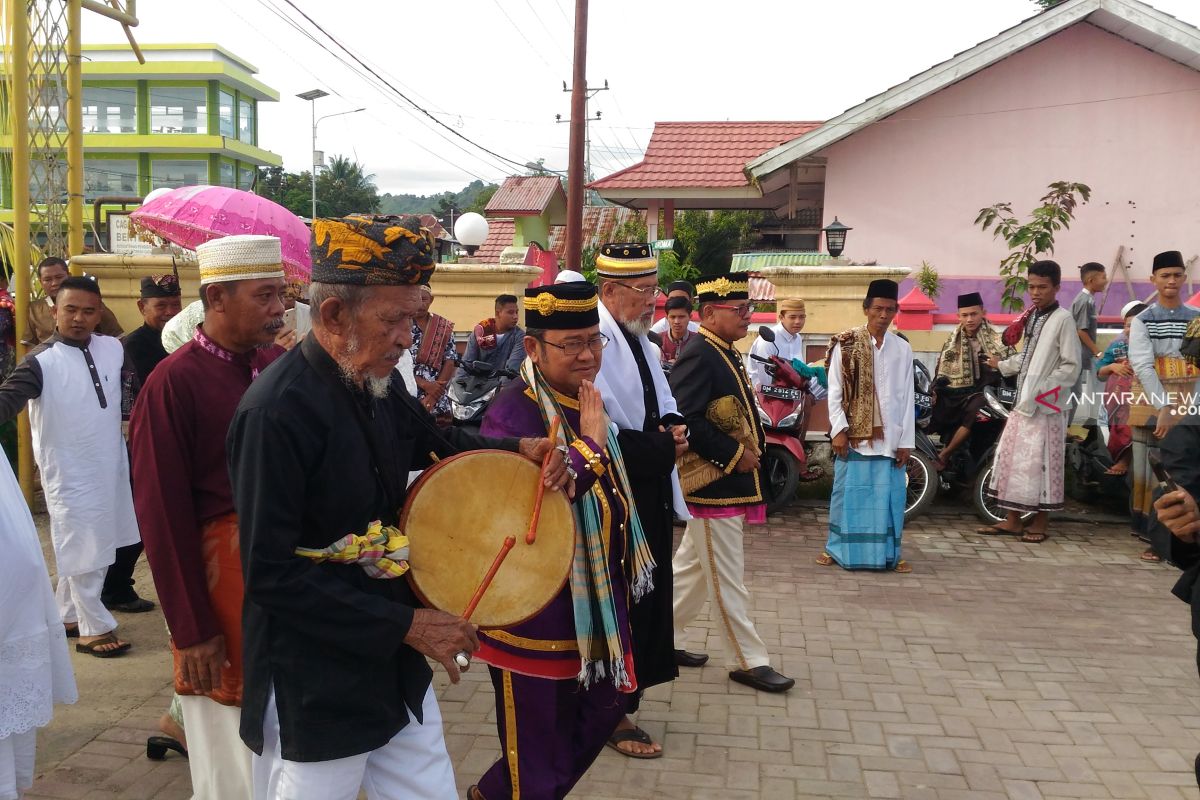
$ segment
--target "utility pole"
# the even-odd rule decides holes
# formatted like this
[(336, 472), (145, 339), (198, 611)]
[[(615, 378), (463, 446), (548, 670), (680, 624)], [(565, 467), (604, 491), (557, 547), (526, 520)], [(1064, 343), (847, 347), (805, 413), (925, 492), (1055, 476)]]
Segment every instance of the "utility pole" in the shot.
[(584, 165), (586, 101), (586, 59), (588, 0), (575, 0), (575, 29), (573, 63), (573, 87), (571, 91), (571, 111), (569, 143), (567, 220), (565, 262), (568, 269), (577, 270), (581, 268), (583, 202), (584, 198)]
[[(595, 180), (591, 169), (590, 126), (590, 121), (600, 121), (602, 117), (602, 112), (598, 110), (594, 116), (590, 115), (589, 107), (591, 99), (599, 92), (609, 90), (608, 80), (605, 80), (603, 87), (584, 87), (583, 91), (585, 96), (584, 103), (584, 140), (585, 162), (585, 183)], [(556, 114), (556, 123), (570, 123), (571, 119), (563, 120), (560, 114)], [(568, 93), (573, 91), (563, 81), (563, 92)]]

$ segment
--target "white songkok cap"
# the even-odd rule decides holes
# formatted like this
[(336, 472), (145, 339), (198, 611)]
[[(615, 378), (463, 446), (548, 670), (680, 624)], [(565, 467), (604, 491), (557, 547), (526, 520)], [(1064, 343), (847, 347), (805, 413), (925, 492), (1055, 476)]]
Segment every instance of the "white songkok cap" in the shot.
[(211, 283), (284, 277), (280, 241), (278, 237), (261, 235), (235, 235), (216, 239), (203, 243), (196, 248), (199, 264), (200, 281), (201, 287)]
[(555, 283), (558, 284), (573, 282), (581, 282), (586, 280), (585, 276), (577, 271), (569, 270), (559, 271), (555, 279)]

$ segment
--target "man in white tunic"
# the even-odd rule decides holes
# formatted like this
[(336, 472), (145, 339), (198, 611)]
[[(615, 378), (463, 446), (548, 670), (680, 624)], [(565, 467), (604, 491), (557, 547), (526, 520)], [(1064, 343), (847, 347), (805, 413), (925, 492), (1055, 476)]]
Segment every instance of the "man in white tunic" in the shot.
[(33, 350), (0, 388), (0, 420), (12, 419), (28, 401), (35, 458), (40, 469), (56, 560), (59, 610), (68, 636), (79, 636), (77, 651), (99, 657), (111, 657), (127, 651), (131, 645), (116, 638), (117, 623), (100, 599), (106, 570), (114, 561), (116, 548), (136, 543), (140, 538), (132, 501), (127, 453), (122, 434), (122, 388), (134, 379), (119, 339), (93, 333), (101, 315), (101, 294), (94, 280), (71, 276), (62, 282), (54, 308), (56, 333)]
[(846, 569), (869, 569), (911, 572), (911, 566), (900, 558), (906, 494), (906, 467), (915, 437), (913, 354), (908, 342), (887, 331), (897, 311), (898, 285), (891, 280), (871, 281), (863, 306), (867, 324), (834, 336), (826, 360), (830, 425), (835, 462), (828, 537), (825, 550), (816, 561), (824, 567), (836, 563)]
[[(1037, 543), (1045, 540), (1049, 511), (1062, 509), (1064, 498), (1064, 445), (1068, 399), (1081, 367), (1080, 349), (1075, 321), (1070, 311), (1059, 306), (1055, 298), (1060, 288), (1061, 270), (1054, 261), (1038, 261), (1029, 267), (1027, 284), (1033, 308), (1024, 321), (1024, 344), (1022, 352), (1002, 361), (992, 355), (987, 363), (1006, 376), (1017, 375), (1017, 400), (998, 443), (991, 480), (986, 490), (1007, 512), (1005, 521), (978, 530), (982, 533), (1019, 535), (1024, 542)], [(1027, 528), (1022, 530), (1021, 515), (1036, 511)]]

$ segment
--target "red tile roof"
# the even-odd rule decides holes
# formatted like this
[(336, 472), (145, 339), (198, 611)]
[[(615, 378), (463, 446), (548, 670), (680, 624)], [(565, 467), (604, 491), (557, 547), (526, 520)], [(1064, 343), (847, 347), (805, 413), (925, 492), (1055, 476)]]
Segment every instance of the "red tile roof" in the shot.
[(743, 170), (747, 163), (771, 149), (799, 137), (820, 126), (821, 122), (766, 122), (756, 121), (728, 122), (656, 122), (643, 159), (637, 164), (593, 182), (589, 186), (596, 189), (636, 189), (689, 187), (712, 188), (742, 187), (749, 183)]
[(485, 208), (485, 215), (490, 217), (535, 216), (542, 214), (554, 198), (556, 192), (566, 199), (559, 178), (555, 176), (509, 176), (488, 202)]
[(511, 218), (488, 218), (488, 235), (485, 241), (475, 253), (475, 257), (483, 259), (485, 263), (498, 263), (502, 251), (513, 244), (515, 232), (515, 221)]
[(435, 239), (442, 240), (449, 239), (450, 235), (433, 214), (423, 214), (419, 216), (421, 226), (429, 229)]
[[(645, 219), (645, 212), (635, 210), (620, 206), (585, 206), (583, 211), (581, 248), (597, 247), (614, 239), (614, 231), (627, 220), (635, 216)], [(549, 248), (554, 250), (561, 262), (565, 257), (566, 237), (565, 226), (557, 225), (551, 227)]]

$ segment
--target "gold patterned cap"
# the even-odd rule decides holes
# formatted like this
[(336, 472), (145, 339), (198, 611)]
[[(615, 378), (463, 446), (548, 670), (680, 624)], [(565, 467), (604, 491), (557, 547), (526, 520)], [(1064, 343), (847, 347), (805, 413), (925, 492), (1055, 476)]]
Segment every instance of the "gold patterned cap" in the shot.
[(698, 279), (696, 285), (698, 301), (702, 303), (709, 302), (723, 302), (733, 300), (748, 300), (750, 291), (749, 282), (749, 277), (743, 273), (733, 273), (705, 276)]
[(343, 218), (315, 219), (312, 225), (312, 281), (322, 283), (364, 285), (423, 285), (428, 283), (435, 267), (434, 257), (435, 243), (429, 230), (421, 227), (419, 218), (412, 216), (351, 215)]
[(527, 329), (577, 330), (599, 325), (598, 300), (595, 285), (584, 282), (571, 282), (530, 288), (525, 289), (525, 320)]
[(627, 279), (655, 275), (659, 266), (648, 243), (609, 243), (603, 245), (596, 259), (596, 272), (599, 277), (614, 279)]
[(196, 249), (201, 287), (213, 283), (274, 278), (284, 278), (280, 240), (275, 236), (239, 234), (211, 240), (198, 245)]

